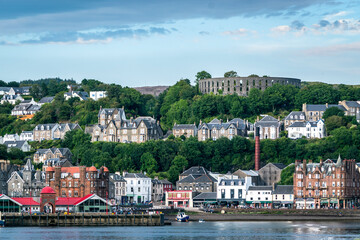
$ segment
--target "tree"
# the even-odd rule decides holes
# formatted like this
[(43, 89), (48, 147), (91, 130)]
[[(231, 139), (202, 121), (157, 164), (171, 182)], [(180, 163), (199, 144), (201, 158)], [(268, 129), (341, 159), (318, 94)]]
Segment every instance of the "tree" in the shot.
[(199, 81), (199, 80), (204, 79), (212, 78), (211, 74), (210, 74), (207, 72), (203, 70), (204, 71), (198, 72), (195, 76), (195, 84), (198, 85)]
[(4, 145), (0, 144), (0, 159), (7, 159), (8, 157), (7, 147)]
[(325, 120), (325, 124), (327, 132), (329, 133), (333, 130), (337, 128), (339, 128), (346, 125), (346, 122), (343, 117), (337, 116), (330, 116)]
[(259, 77), (259, 75), (253, 74), (252, 74), (247, 77)]
[(225, 73), (224, 72), (224, 77), (228, 77), (226, 78), (231, 77), (238, 77), (237, 72), (233, 71), (229, 71)]
[(158, 169), (158, 165), (152, 154), (148, 152), (145, 152), (141, 157), (141, 169), (142, 171), (146, 171), (149, 174), (151, 174), (157, 171)]
[(184, 156), (178, 155), (173, 160), (171, 164), (171, 166), (168, 172), (169, 174), (169, 181), (175, 183), (178, 178), (179, 174), (187, 167), (188, 163)]
[(21, 149), (15, 148), (11, 148), (8, 155), (9, 159), (14, 160), (22, 160), (24, 159), (26, 155), (25, 154)]
[(328, 117), (335, 116), (342, 116), (340, 117), (344, 116), (344, 111), (340, 109), (337, 107), (331, 107), (327, 109), (326, 110), (323, 115), (323, 119), (325, 119), (325, 121)]
[(295, 165), (293, 164), (289, 166), (282, 170), (281, 175), (281, 181), (277, 184), (282, 185), (293, 185), (293, 176), (295, 169)]

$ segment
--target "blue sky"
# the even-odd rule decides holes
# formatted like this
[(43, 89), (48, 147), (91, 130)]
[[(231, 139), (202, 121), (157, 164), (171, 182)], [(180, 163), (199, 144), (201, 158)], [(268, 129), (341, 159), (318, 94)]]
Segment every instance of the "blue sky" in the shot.
[(171, 85), (182, 78), (188, 78), (193, 81), (196, 73), (204, 69), (216, 77), (221, 77), (226, 71), (235, 70), (241, 77), (252, 74), (301, 78), (306, 81), (320, 81), (330, 83), (360, 84), (360, 2), (351, 0), (220, 0), (134, 0), (130, 1), (116, 0), (0, 0), (0, 79), (7, 81), (16, 81), (49, 77), (72, 78), (80, 82), (83, 78), (94, 78), (104, 82), (132, 86)]

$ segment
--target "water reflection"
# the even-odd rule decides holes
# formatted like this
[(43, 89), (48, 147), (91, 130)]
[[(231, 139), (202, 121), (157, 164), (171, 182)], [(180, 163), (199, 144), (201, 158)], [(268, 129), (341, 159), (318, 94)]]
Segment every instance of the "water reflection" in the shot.
[(0, 233), (1, 239), (42, 239), (46, 240), (79, 239), (85, 239), (89, 240), (96, 239), (180, 239), (220, 239), (249, 239), (253, 240), (262, 239), (305, 239), (309, 240), (314, 239), (352, 239), (360, 237), (360, 223), (356, 222), (207, 222), (203, 223), (193, 222), (187, 223), (175, 223), (171, 226), (155, 227), (70, 227), (38, 228), (34, 227), (30, 228), (0, 228)]

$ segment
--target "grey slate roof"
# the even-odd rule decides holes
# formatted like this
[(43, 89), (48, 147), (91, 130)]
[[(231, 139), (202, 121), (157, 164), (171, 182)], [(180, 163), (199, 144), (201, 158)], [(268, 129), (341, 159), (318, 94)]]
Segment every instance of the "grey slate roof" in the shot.
[(187, 129), (196, 130), (196, 125), (192, 124), (175, 124), (173, 127), (173, 129)]
[(19, 148), (19, 149), (24, 145), (26, 141), (22, 140), (18, 141), (6, 141), (2, 144), (4, 145), (8, 148)]
[(286, 116), (284, 120), (304, 120), (306, 119), (305, 114), (304, 112), (300, 111), (293, 111), (288, 115)]
[(187, 176), (191, 174), (194, 175), (199, 175), (208, 174), (208, 172), (204, 167), (200, 166), (196, 166), (192, 167), (186, 170), (182, 173), (181, 172), (180, 176)]
[(272, 191), (272, 186), (249, 186), (248, 191)]
[(38, 102), (41, 103), (51, 103), (54, 99), (54, 97), (52, 96), (50, 97), (44, 97)]
[(293, 194), (293, 185), (277, 185), (276, 184), (275, 189), (273, 192), (273, 194)]
[[(326, 111), (327, 107), (326, 109), (326, 104), (307, 104), (306, 106), (306, 110), (309, 111)], [(339, 108), (341, 110), (346, 111), (345, 107), (341, 105), (332, 104), (328, 104), (328, 108), (335, 107)]]
[(148, 177), (142, 173), (126, 173), (124, 177), (125, 178), (150, 178)]
[(280, 127), (280, 122), (275, 118), (271, 116), (268, 115), (264, 117), (259, 121), (255, 123), (255, 127), (272, 127), (272, 126), (276, 127)]
[(287, 167), (288, 166), (281, 163), (272, 163), (273, 165), (280, 169), (283, 169)]
[(360, 104), (356, 101), (346, 101), (346, 105), (349, 107), (360, 108)]
[(306, 127), (306, 122), (296, 122), (292, 123), (289, 127), (289, 128), (296, 127), (302, 127), (300, 128), (305, 127)]
[(206, 193), (201, 193), (193, 198), (193, 200), (216, 200), (217, 198), (217, 193), (215, 192), (204, 192)]

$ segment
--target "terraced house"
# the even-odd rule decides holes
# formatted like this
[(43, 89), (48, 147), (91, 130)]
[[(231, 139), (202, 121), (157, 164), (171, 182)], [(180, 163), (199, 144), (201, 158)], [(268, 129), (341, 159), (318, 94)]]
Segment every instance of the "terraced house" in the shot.
[(50, 140), (54, 140), (63, 139), (68, 131), (79, 129), (81, 130), (81, 127), (76, 123), (63, 123), (61, 124), (55, 123), (51, 124), (40, 124), (35, 127), (33, 131), (34, 141)]
[(204, 141), (208, 139), (211, 139), (216, 140), (222, 137), (225, 137), (231, 140), (233, 138), (236, 136), (246, 136), (247, 134), (247, 127), (248, 125), (246, 121), (238, 118), (236, 118), (230, 121), (224, 122), (215, 118), (211, 122), (207, 123), (202, 123), (202, 121), (201, 120), (199, 125), (198, 132), (198, 140), (200, 141)]
[(50, 148), (48, 149), (39, 149), (35, 152), (34, 157), (33, 159), (35, 163), (43, 163), (46, 161), (50, 159), (66, 159), (71, 160), (72, 156), (72, 155), (71, 151), (67, 148)]
[(147, 141), (153, 139), (159, 139), (164, 135), (160, 127), (159, 121), (157, 121), (151, 117), (137, 117), (136, 119), (130, 118), (130, 120), (126, 119), (125, 112), (123, 108), (100, 108), (98, 116), (98, 124), (89, 126), (86, 127), (85, 132), (91, 134), (93, 143), (95, 141), (120, 142), (134, 142), (139, 143)]

